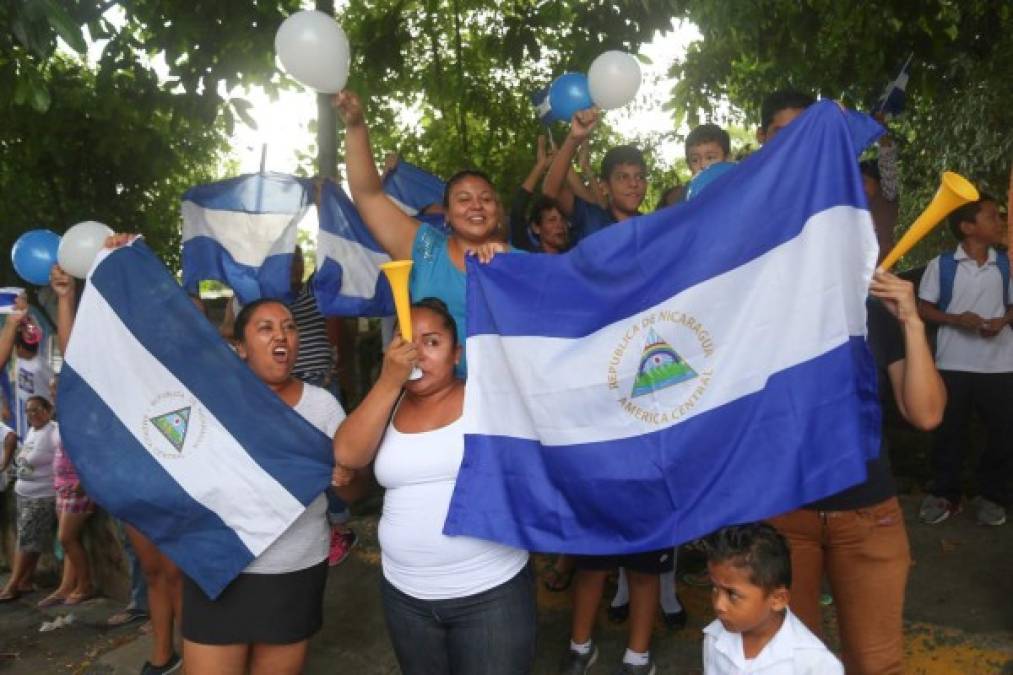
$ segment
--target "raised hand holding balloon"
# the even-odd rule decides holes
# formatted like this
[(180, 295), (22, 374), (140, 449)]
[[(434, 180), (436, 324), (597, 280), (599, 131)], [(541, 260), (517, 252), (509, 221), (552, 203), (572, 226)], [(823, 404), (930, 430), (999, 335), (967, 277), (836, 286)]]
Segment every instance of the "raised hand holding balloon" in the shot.
[(350, 64), (350, 46), (346, 35), (343, 30), (331, 16), (317, 10), (305, 10), (294, 13), (283, 22), (276, 33), (275, 42), (276, 52), (286, 71), (299, 82), (321, 93), (336, 93), (344, 89), (348, 76)]

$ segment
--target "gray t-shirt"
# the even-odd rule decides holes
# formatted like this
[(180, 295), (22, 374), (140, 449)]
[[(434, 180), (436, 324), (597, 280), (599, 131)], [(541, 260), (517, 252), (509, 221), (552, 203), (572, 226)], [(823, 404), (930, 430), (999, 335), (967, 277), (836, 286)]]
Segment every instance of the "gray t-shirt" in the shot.
[[(288, 573), (308, 568), (323, 561), (328, 556), (330, 532), (326, 517), (327, 499), (325, 494), (320, 494), (276, 541), (272, 544), (245, 569), (243, 573), (275, 574)], [(337, 400), (327, 391), (319, 387), (304, 383), (302, 397), (294, 407), (295, 411), (329, 437), (333, 438), (345, 414)]]

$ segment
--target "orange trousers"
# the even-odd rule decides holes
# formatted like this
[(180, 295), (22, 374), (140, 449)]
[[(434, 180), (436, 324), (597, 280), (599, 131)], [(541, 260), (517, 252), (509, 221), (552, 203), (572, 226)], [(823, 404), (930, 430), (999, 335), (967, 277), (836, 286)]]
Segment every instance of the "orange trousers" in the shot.
[(821, 584), (824, 573), (828, 578), (837, 611), (843, 662), (848, 675), (882, 675), (903, 673), (903, 609), (906, 583), (911, 562), (908, 539), (899, 502), (895, 497), (870, 507), (849, 511), (820, 511), (799, 509), (771, 519), (770, 523), (788, 539), (791, 547), (792, 568), (791, 609), (817, 636), (822, 636)]

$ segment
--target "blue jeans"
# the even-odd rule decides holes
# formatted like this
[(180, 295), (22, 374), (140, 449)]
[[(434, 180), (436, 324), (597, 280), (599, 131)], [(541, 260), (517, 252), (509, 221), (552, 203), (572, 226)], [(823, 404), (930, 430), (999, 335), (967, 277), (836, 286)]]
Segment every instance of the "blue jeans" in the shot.
[(406, 675), (520, 675), (532, 672), (535, 653), (536, 611), (532, 572), (529, 564), (510, 580), (487, 591), (462, 598), (429, 601), (417, 599), (402, 593), (382, 578), (381, 591), (387, 628), (402, 672)]

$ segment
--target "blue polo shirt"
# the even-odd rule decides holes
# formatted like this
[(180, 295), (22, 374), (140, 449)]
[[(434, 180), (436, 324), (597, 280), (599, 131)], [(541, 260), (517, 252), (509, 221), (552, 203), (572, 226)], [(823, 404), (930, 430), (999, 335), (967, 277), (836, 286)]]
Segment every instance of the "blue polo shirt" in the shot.
[(577, 196), (574, 196), (574, 204), (570, 215), (571, 231), (571, 238), (574, 244), (586, 237), (617, 222), (610, 210), (602, 209), (599, 205), (588, 202)]

